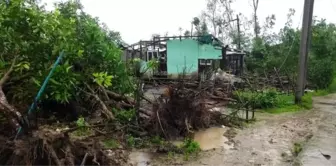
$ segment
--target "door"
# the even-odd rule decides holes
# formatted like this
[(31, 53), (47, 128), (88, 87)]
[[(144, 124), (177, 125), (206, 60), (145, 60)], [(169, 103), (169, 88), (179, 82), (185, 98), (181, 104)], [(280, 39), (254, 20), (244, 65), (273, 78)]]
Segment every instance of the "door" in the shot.
[(202, 81), (204, 81), (210, 78), (211, 76), (212, 66), (213, 60), (209, 59), (199, 59), (198, 62), (198, 71), (199, 79)]

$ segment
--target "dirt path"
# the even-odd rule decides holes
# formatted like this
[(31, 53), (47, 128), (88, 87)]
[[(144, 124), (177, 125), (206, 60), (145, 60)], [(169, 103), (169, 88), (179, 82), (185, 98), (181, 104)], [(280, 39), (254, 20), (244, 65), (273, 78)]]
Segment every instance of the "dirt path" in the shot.
[[(316, 98), (315, 101), (315, 110), (321, 113), (321, 117), (320, 122), (317, 126), (317, 130), (314, 134), (313, 138), (307, 143), (299, 157), (302, 165), (307, 166), (336, 166), (336, 94), (335, 94), (324, 97)], [(324, 156), (321, 154), (323, 152)], [(328, 160), (329, 156), (331, 158)]]
[(258, 115), (262, 120), (258, 121), (257, 123), (250, 126), (246, 129), (239, 131), (236, 137), (231, 141), (235, 144), (234, 148), (228, 149), (217, 149), (203, 153), (200, 159), (188, 164), (193, 165), (214, 165), (237, 166), (282, 166), (282, 165), (286, 166), (291, 165), (295, 158), (292, 155), (292, 150), (294, 146), (294, 143), (298, 143), (303, 142), (311, 138), (320, 115), (314, 111), (303, 111), (305, 112), (283, 114), (281, 115)]
[[(165, 164), (161, 162), (150, 162), (150, 165), (205, 165), (209, 166), (213, 165), (238, 166), (288, 166), (292, 165), (323, 166), (336, 165), (336, 94), (327, 96), (314, 98), (314, 108), (309, 111), (304, 111), (293, 113), (287, 113), (275, 115), (273, 114), (257, 114), (258, 121), (247, 128), (238, 131), (237, 135), (232, 139), (225, 142), (226, 146), (202, 152), (198, 158), (194, 160), (186, 162), (181, 159), (177, 158)], [(299, 144), (298, 149), (302, 144), (303, 151), (297, 156), (293, 156), (294, 143)], [(321, 152), (331, 156), (328, 161), (321, 153)], [(214, 141), (208, 133), (207, 143)], [(219, 136), (215, 134), (216, 139)], [(222, 130), (216, 130), (223, 132)]]

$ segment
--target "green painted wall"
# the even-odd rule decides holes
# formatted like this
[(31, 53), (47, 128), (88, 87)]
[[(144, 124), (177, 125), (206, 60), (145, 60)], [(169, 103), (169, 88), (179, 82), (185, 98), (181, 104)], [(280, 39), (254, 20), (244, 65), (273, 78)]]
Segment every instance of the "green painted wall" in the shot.
[(178, 40), (171, 40), (167, 41), (167, 69), (168, 74), (177, 74), (182, 73), (184, 68), (186, 68), (186, 73), (198, 72), (198, 59), (221, 59), (221, 49), (216, 49), (214, 46), (206, 44), (200, 45), (197, 40), (189, 39), (185, 39), (181, 40), (177, 39)]

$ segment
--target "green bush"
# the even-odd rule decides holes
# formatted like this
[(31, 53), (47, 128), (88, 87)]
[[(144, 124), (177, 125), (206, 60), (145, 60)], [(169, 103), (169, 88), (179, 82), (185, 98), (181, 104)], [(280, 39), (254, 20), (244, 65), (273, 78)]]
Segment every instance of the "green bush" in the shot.
[(281, 101), (279, 97), (280, 94), (274, 89), (267, 89), (259, 92), (253, 91), (235, 91), (234, 94), (234, 98), (238, 100), (240, 100), (244, 103), (248, 103), (249, 106), (251, 106), (256, 109), (272, 108), (275, 107), (280, 104)]
[(333, 61), (330, 60), (332, 59), (327, 58), (326, 59), (312, 60), (310, 62), (308, 69), (308, 78), (311, 83), (319, 89), (325, 89), (329, 87), (332, 84), (334, 76), (334, 72)]
[(236, 91), (234, 92), (234, 96), (237, 100), (241, 100), (249, 106), (253, 107), (255, 109), (261, 109), (267, 112), (271, 113), (275, 113), (292, 112), (299, 111), (305, 109), (311, 109), (312, 107), (312, 96), (316, 94), (314, 93), (308, 93), (303, 96), (301, 104), (297, 105), (294, 102), (294, 95), (291, 95), (281, 94), (274, 89), (267, 89), (259, 92), (251, 91)]
[(193, 154), (197, 155), (201, 150), (199, 143), (189, 138), (185, 139), (182, 145), (182, 147), (184, 154), (185, 160), (189, 160), (190, 155), (194, 155)]
[(119, 142), (117, 140), (113, 139), (106, 139), (108, 140), (104, 140), (103, 143), (104, 147), (114, 149), (119, 147)]
[(336, 77), (334, 73), (334, 76), (332, 82), (327, 89), (327, 92), (330, 93), (335, 93), (336, 91)]
[(136, 143), (135, 138), (133, 136), (129, 135), (128, 135), (126, 139), (127, 146), (132, 148), (135, 147)]
[(135, 120), (136, 116), (136, 111), (134, 109), (128, 110), (120, 110), (113, 108), (112, 111), (118, 120), (119, 122), (123, 123), (127, 123)]
[(7, 6), (0, 2), (0, 28), (4, 30), (0, 32), (0, 50), (2, 50), (0, 61), (0, 77), (4, 74), (15, 60), (14, 70), (5, 86), (7, 90), (6, 97), (11, 101), (19, 101), (23, 104), (30, 104), (48, 74), (61, 51), (65, 53), (61, 61), (55, 70), (40, 100), (46, 99), (56, 101), (60, 103), (67, 103), (72, 100), (76, 100), (85, 95), (86, 87), (84, 83), (91, 84), (96, 83), (91, 87), (96, 89), (101, 85), (108, 89), (121, 94), (133, 92), (132, 85), (128, 83), (128, 71), (121, 58), (122, 52), (116, 44), (122, 42), (119, 33), (108, 29), (98, 18), (95, 18), (83, 12), (75, 12), (82, 11), (82, 4), (78, 1), (72, 1), (60, 2), (55, 5), (55, 9), (51, 11), (47, 10), (37, 1), (14, 0)]

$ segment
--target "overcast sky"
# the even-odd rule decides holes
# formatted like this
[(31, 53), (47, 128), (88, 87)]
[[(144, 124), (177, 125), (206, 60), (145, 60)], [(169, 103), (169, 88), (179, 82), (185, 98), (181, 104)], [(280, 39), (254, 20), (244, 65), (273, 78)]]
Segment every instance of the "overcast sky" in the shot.
[[(110, 29), (115, 30), (120, 32), (124, 41), (130, 44), (137, 42), (140, 40), (146, 40), (150, 38), (152, 34), (156, 33), (163, 34), (168, 31), (171, 34), (179, 34), (178, 28), (180, 27), (190, 30), (192, 18), (200, 15), (201, 11), (205, 9), (206, 5), (206, 0), (80, 0), (84, 6), (84, 10), (93, 16), (99, 17), (101, 21), (106, 23)], [(296, 12), (293, 23), (294, 27), (301, 26), (302, 13), (304, 0), (260, 0), (258, 12), (259, 19), (263, 22), (266, 16), (271, 14), (275, 14), (277, 20), (275, 29), (279, 29), (284, 25), (289, 8), (294, 8)], [(336, 23), (336, 0), (315, 0), (314, 16), (325, 18), (330, 22)], [(236, 13), (242, 13), (250, 18), (252, 13), (251, 0), (237, 0), (233, 7)], [(54, 0), (44, 0), (49, 2)]]

